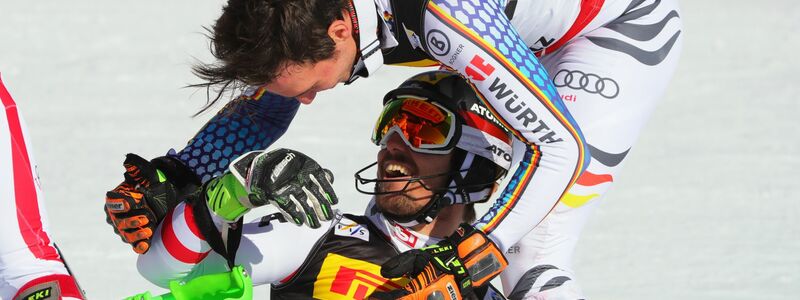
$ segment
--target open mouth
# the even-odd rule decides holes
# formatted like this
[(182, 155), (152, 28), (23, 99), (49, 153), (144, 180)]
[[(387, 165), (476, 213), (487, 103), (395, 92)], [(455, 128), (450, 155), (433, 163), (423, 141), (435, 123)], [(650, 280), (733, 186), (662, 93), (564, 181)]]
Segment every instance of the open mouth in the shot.
[(393, 163), (388, 163), (384, 165), (383, 172), (385, 179), (396, 179), (409, 178), (412, 174), (412, 173), (409, 167), (401, 164)]

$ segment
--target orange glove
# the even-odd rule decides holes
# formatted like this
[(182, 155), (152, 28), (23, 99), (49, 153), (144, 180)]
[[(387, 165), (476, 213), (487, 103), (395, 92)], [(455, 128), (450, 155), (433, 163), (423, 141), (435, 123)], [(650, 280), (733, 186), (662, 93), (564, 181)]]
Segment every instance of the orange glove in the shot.
[(159, 157), (150, 162), (135, 154), (128, 154), (124, 162), (125, 172), (125, 181), (112, 190), (106, 193), (106, 199), (104, 209), (107, 217), (106, 221), (113, 227), (115, 233), (119, 235), (123, 241), (130, 244), (136, 253), (143, 254), (148, 250), (153, 232), (169, 210), (179, 203), (179, 190), (186, 192), (194, 190), (199, 186), (199, 181), (194, 174), (174, 158), (166, 157)]
[(382, 265), (381, 275), (386, 278), (408, 277), (412, 279), (403, 289), (387, 292), (377, 292), (370, 296), (374, 299), (392, 299), (415, 300), (441, 299), (450, 300), (477, 298), (474, 292), (474, 288), (481, 287), (499, 274), (507, 265), (507, 261), (495, 244), (484, 234), (470, 225), (462, 224), (454, 234), (437, 244), (420, 249), (416, 249), (405, 252), (391, 259)]

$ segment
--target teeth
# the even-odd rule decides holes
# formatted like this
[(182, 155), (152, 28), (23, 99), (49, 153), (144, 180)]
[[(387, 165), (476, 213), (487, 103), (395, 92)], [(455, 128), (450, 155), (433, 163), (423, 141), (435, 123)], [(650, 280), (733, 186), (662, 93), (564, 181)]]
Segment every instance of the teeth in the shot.
[(385, 171), (388, 173), (389, 172), (398, 172), (403, 175), (407, 177), (410, 173), (406, 168), (400, 165), (394, 164), (389, 164), (385, 167)]

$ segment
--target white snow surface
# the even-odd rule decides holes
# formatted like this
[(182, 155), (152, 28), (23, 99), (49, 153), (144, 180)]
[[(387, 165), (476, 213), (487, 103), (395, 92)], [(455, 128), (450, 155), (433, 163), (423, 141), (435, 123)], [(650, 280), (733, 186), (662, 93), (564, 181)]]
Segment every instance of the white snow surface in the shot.
[[(799, 93), (800, 5), (788, 0), (764, 1), (760, 7), (749, 1), (682, 1), (685, 43), (681, 62), (668, 92), (645, 129), (617, 183), (590, 220), (577, 249), (576, 268), (586, 294), (593, 299), (793, 299), (800, 293), (800, 149)], [(28, 123), (53, 235), (90, 299), (116, 299), (147, 290), (163, 292), (140, 277), (135, 268), (136, 255), (112, 233), (101, 210), (105, 191), (120, 183), (124, 153), (132, 152), (150, 158), (164, 154), (170, 148), (180, 148), (213, 114), (190, 118), (206, 101), (205, 91), (181, 87), (198, 81), (189, 71), (194, 59), (211, 60), (202, 26), (209, 26), (220, 12), (223, 1), (104, 1), (0, 0), (0, 73)], [(346, 211), (361, 212), (368, 198), (354, 191), (351, 173), (374, 160), (377, 148), (367, 140), (383, 93), (420, 69), (386, 67), (373, 78), (321, 94), (312, 106), (303, 106), (289, 131), (275, 146), (292, 147), (315, 157), (337, 175), (335, 187)], [(257, 287), (258, 298), (268, 297), (267, 287)]]

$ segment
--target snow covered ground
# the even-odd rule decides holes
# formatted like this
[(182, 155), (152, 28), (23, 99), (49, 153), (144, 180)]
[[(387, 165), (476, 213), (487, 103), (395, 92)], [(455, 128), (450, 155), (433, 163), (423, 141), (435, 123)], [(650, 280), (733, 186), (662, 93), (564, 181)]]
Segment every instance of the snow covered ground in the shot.
[[(800, 292), (800, 144), (799, 125), (800, 63), (795, 52), (800, 48), (800, 5), (788, 0), (763, 1), (760, 8), (747, 1), (682, 1), (685, 42), (683, 57), (671, 87), (632, 152), (625, 171), (588, 224), (576, 256), (577, 272), (587, 294), (594, 299), (795, 299)], [(123, 154), (133, 152), (149, 158), (161, 155), (171, 147), (179, 147), (211, 116), (189, 117), (205, 103), (205, 93), (181, 87), (198, 81), (188, 71), (194, 57), (207, 61), (209, 56), (202, 28), (218, 16), (222, 1), (97, 1), (38, 1), (2, 0), (0, 4), (0, 73), (28, 122), (50, 218), (51, 230), (90, 299), (112, 299), (156, 288), (139, 277), (135, 269), (135, 254), (114, 236), (101, 211), (105, 191), (121, 181)], [(418, 70), (386, 68), (376, 78), (322, 94), (312, 106), (303, 107), (288, 133), (277, 145), (300, 149), (330, 166), (338, 176), (335, 185), (346, 210), (359, 212), (368, 198), (355, 192), (350, 174), (373, 160), (376, 148), (367, 141), (372, 120), (384, 92)], [(260, 287), (259, 296), (267, 295), (267, 288)]]

